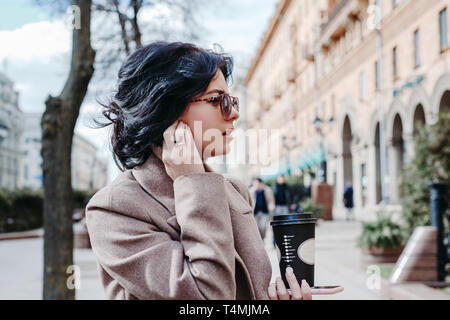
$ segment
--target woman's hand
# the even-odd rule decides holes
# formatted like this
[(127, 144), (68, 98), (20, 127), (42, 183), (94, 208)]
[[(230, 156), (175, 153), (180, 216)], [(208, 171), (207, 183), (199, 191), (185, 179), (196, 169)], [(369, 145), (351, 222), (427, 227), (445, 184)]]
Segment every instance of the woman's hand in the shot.
[(196, 173), (205, 172), (202, 159), (196, 146), (190, 129), (187, 124), (179, 120), (167, 128), (163, 134), (164, 139), (163, 143), (162, 160), (165, 166), (167, 174), (174, 180), (180, 176), (190, 173)]
[(290, 289), (286, 289), (284, 283), (280, 277), (277, 278), (275, 283), (271, 283), (269, 286), (268, 291), (269, 298), (272, 300), (312, 300), (312, 295), (322, 295), (335, 294), (343, 291), (345, 289), (341, 286), (323, 287), (315, 287), (311, 288), (305, 280), (302, 280), (301, 287), (299, 284), (293, 272), (292, 268), (288, 267), (286, 270), (286, 278), (289, 284)]
[(271, 283), (269, 286), (268, 291), (269, 298), (272, 300), (312, 300), (312, 291), (310, 287), (307, 282), (303, 279), (301, 286), (299, 284), (293, 272), (292, 268), (288, 267), (286, 270), (286, 278), (289, 284), (290, 289), (286, 289), (284, 283), (280, 277), (277, 278), (275, 283)]

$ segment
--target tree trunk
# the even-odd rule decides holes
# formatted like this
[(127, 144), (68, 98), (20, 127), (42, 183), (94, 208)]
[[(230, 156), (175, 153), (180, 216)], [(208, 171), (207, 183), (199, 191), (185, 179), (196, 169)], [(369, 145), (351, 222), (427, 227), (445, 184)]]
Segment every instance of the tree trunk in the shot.
[(75, 289), (71, 285), (74, 274), (67, 268), (73, 264), (73, 228), (72, 213), (73, 209), (71, 179), (71, 158), (72, 140), (74, 129), (79, 113), (80, 107), (86, 94), (94, 69), (95, 52), (91, 47), (90, 36), (91, 0), (73, 0), (72, 4), (80, 8), (81, 29), (73, 29), (72, 57), (70, 73), (61, 94), (57, 97), (49, 96), (45, 103), (46, 109), (41, 120), (42, 132), (42, 147), (44, 190), (44, 271), (43, 299), (64, 299), (71, 300), (75, 298)]
[(136, 47), (137, 48), (138, 48), (142, 47), (141, 34), (141, 33), (138, 22), (138, 13), (142, 5), (141, 0), (132, 0), (132, 3), (134, 15), (132, 19), (132, 24), (134, 32), (134, 39)]
[(126, 55), (129, 55), (130, 53), (129, 45), (129, 41), (126, 29), (126, 19), (120, 10), (119, 5), (119, 0), (114, 0), (114, 6), (117, 12), (118, 17), (120, 26), (121, 26), (121, 31), (122, 39), (124, 44)]

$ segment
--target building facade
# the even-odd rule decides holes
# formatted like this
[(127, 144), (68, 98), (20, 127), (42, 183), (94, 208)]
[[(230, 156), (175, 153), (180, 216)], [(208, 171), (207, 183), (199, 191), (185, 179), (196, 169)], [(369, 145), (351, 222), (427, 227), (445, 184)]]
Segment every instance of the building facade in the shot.
[(0, 188), (11, 189), (19, 188), (23, 156), (20, 143), (23, 126), (22, 118), (23, 114), (19, 107), (19, 93), (14, 88), (14, 83), (4, 74), (0, 72)]
[[(98, 155), (99, 152), (97, 147), (87, 140), (79, 135), (75, 134), (72, 141), (71, 168), (72, 189), (89, 191), (98, 190), (107, 184), (108, 176), (108, 168), (107, 161)], [(21, 186), (33, 189), (40, 189), (43, 185), (41, 146), (42, 142), (41, 139), (42, 135), (41, 124), (42, 113), (24, 113), (24, 128), (22, 138), (22, 145), (24, 150), (23, 169), (22, 181)]]
[(36, 190), (43, 187), (42, 161), (41, 152), (41, 146), (42, 132), (40, 123), (41, 122), (42, 113), (32, 113), (26, 112), (24, 115), (24, 125), (22, 137), (22, 145), (24, 154), (23, 165), (23, 172), (21, 186)]
[[(342, 195), (346, 184), (353, 184), (356, 216), (364, 220), (366, 212), (373, 212), (383, 200), (394, 209), (399, 209), (400, 197), (401, 169), (413, 155), (413, 137), (418, 125), (435, 123), (440, 112), (450, 110), (450, 60), (448, 30), (449, 0), (418, 1), (414, 0), (301, 0), (281, 0), (249, 69), (246, 80), (250, 128), (278, 128), (282, 133), (283, 141), (278, 150), (271, 150), (271, 154), (281, 156), (285, 164), (279, 173), (302, 174), (308, 182), (312, 172), (324, 173), (327, 181), (334, 188), (334, 215), (343, 214)], [(258, 174), (258, 168), (252, 168), (254, 176)]]
[(96, 191), (107, 185), (108, 180), (108, 164), (106, 159), (101, 158), (98, 154), (98, 148), (86, 139), (79, 135), (74, 135), (73, 139), (71, 163), (72, 173), (72, 188), (79, 190)]

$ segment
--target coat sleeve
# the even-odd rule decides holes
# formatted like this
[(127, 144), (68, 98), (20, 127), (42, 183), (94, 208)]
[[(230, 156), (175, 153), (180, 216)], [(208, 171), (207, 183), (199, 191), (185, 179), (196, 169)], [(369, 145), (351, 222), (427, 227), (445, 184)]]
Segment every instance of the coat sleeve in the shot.
[(139, 299), (236, 299), (234, 242), (228, 203), (223, 175), (216, 173), (207, 172), (186, 174), (174, 180), (174, 190), (176, 218), (181, 230), (180, 239), (172, 239), (168, 233), (158, 229), (155, 225), (133, 218), (128, 214), (115, 209), (117, 201), (124, 201), (123, 196), (117, 195), (118, 200), (110, 200), (111, 208), (104, 208), (95, 205), (95, 201), (88, 205), (86, 216), (93, 251), (104, 270), (126, 290)]
[(247, 188), (247, 191), (245, 192), (247, 199), (247, 200), (249, 204), (252, 208), (253, 211), (255, 208), (255, 201), (256, 203), (255, 195), (255, 191), (254, 187)]

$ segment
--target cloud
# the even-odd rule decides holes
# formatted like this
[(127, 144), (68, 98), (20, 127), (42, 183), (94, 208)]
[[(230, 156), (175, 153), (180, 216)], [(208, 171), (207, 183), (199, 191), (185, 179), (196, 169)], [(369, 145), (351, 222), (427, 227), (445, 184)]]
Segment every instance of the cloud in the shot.
[(26, 24), (16, 30), (0, 31), (0, 43), (3, 43), (0, 47), (0, 59), (6, 58), (9, 60), (28, 62), (38, 59), (45, 62), (50, 61), (53, 57), (70, 51), (71, 45), (71, 32), (62, 20), (48, 21)]
[[(63, 19), (51, 21), (44, 21), (26, 24), (14, 30), (0, 31), (0, 62), (6, 58), (8, 62), (7, 74), (15, 83), (15, 88), (20, 91), (20, 106), (22, 110), (27, 111), (42, 112), (45, 107), (45, 101), (48, 95), (58, 95), (62, 89), (70, 69), (70, 57), (72, 33)], [(202, 41), (201, 45), (206, 47), (213, 42), (221, 43), (225, 51), (235, 56), (237, 64), (247, 65), (255, 52), (270, 18), (274, 11), (277, 0), (231, 0), (224, 3), (220, 9), (211, 11), (201, 21), (202, 25), (209, 31)], [(113, 169), (115, 165), (109, 149), (109, 128), (103, 129), (90, 129), (89, 124), (93, 115), (98, 115), (99, 106), (95, 103), (96, 89), (105, 90), (105, 88), (98, 88), (91, 84), (90, 89), (81, 109), (75, 131), (96, 145), (99, 149), (101, 154), (108, 157), (110, 166), (113, 171), (110, 177), (114, 178), (118, 171)], [(143, 11), (143, 20), (152, 18), (152, 13)]]

